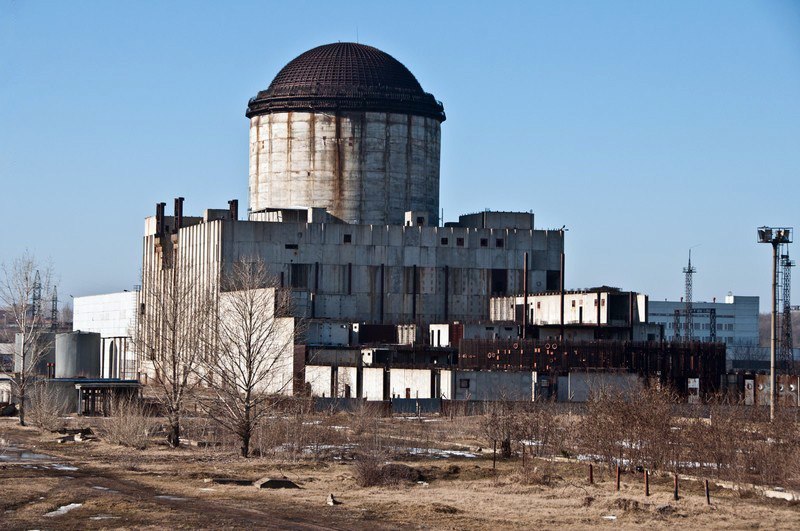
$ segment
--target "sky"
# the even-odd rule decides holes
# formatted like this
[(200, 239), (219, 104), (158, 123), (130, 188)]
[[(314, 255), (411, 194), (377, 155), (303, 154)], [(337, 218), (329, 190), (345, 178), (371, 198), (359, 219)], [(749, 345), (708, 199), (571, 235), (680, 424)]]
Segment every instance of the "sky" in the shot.
[(230, 198), (247, 204), (248, 160), (248, 121), (244, 115), (248, 99), (267, 86), (282, 66), (307, 49), (335, 41), (356, 41), (378, 47), (407, 65), (427, 91), (443, 102), (448, 119), (442, 124), (441, 203), (446, 221), (484, 209), (534, 211), (537, 228), (566, 228), (566, 287), (609, 285), (647, 293), (655, 301), (683, 296), (683, 268), (692, 247), (695, 300), (723, 299), (727, 293), (760, 296), (762, 312), (769, 308), (771, 250), (755, 242), (757, 225), (800, 226), (800, 2), (787, 0), (467, 2), (243, 2), (59, 2), (0, 0), (0, 213), (0, 263), (28, 251), (54, 264), (62, 298), (130, 289), (139, 282), (144, 217), (154, 214), (155, 203), (183, 195), (187, 215), (201, 214), (205, 208), (225, 208)]

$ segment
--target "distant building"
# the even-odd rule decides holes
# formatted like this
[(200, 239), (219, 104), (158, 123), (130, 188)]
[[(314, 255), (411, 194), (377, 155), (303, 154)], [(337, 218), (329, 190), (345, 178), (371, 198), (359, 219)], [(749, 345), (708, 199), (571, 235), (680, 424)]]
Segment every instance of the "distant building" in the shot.
[[(692, 338), (699, 341), (711, 341), (714, 335), (718, 341), (726, 344), (729, 359), (735, 355), (735, 350), (757, 347), (759, 342), (758, 316), (759, 312), (759, 296), (735, 296), (729, 293), (723, 302), (692, 302), (693, 308), (700, 311), (693, 314)], [(650, 322), (663, 324), (665, 340), (671, 341), (685, 336), (685, 312), (686, 304), (682, 301), (659, 301), (649, 300), (648, 317)], [(714, 313), (715, 327), (714, 334), (712, 334), (711, 323), (712, 318), (711, 309)], [(676, 330), (676, 311), (680, 313)]]
[(107, 378), (138, 379), (138, 367), (133, 340), (136, 330), (136, 321), (138, 313), (138, 291), (125, 291), (115, 293), (78, 297), (74, 298), (73, 331), (100, 333), (101, 338), (100, 349), (101, 376)]

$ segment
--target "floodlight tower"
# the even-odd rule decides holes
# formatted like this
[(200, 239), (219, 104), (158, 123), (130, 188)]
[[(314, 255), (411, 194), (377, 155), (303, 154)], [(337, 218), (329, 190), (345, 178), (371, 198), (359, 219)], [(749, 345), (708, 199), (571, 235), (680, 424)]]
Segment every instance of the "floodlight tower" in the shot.
[(693, 308), (692, 303), (693, 275), (697, 270), (691, 265), (691, 249), (689, 249), (689, 253), (688, 266), (683, 268), (683, 272), (685, 275), (685, 335), (684, 340), (690, 343), (693, 339)]
[(790, 227), (768, 227), (764, 226), (757, 229), (759, 243), (770, 243), (773, 248), (772, 287), (771, 328), (770, 357), (770, 421), (774, 420), (776, 400), (777, 397), (775, 371), (776, 367), (777, 333), (777, 311), (778, 289), (778, 250), (780, 246), (791, 243), (793, 229)]

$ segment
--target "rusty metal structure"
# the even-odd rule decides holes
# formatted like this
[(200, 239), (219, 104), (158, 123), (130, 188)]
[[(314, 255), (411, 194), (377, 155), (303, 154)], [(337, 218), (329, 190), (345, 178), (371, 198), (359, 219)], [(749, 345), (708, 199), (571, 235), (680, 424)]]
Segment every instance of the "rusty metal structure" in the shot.
[(686, 389), (687, 378), (700, 378), (702, 388), (710, 392), (719, 388), (720, 378), (725, 372), (725, 345), (721, 343), (697, 342), (639, 342), (617, 341), (567, 342), (522, 339), (515, 341), (462, 340), (459, 348), (458, 369), (513, 371), (525, 370), (546, 374), (565, 374), (577, 370), (622, 370), (639, 374), (649, 380), (654, 379), (677, 390)]

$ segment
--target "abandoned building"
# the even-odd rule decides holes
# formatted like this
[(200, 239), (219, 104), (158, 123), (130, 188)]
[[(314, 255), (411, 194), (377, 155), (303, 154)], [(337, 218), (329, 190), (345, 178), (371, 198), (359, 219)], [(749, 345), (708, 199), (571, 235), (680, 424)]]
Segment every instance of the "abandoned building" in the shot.
[(648, 322), (647, 296), (608, 287), (567, 292), (564, 281), (564, 229), (537, 229), (533, 212), (482, 212), (462, 215), (449, 223), (440, 218), (440, 127), (445, 120), (444, 105), (424, 90), (411, 72), (392, 56), (367, 45), (337, 42), (309, 50), (288, 63), (267, 87), (249, 101), (245, 113), (250, 122), (249, 208), (240, 216), (238, 200), (230, 200), (227, 208), (202, 210), (197, 216), (184, 215), (184, 198), (175, 198), (172, 216), (166, 215), (166, 203), (157, 204), (155, 215), (145, 220), (141, 291), (97, 297), (75, 303), (75, 324), (100, 334), (104, 378), (129, 378), (133, 370), (144, 383), (152, 370), (146, 361), (157, 352), (132, 349), (148, 332), (141, 324), (156, 317), (152, 288), (177, 275), (188, 280), (196, 293), (207, 292), (224, 299), (223, 278), (237, 262), (263, 261), (275, 281), (274, 293), (288, 294), (293, 304), (282, 330), (294, 337), (278, 356), (282, 393), (383, 400), (395, 398), (490, 399), (503, 395), (527, 401), (542, 396), (568, 400), (584, 399), (593, 382), (633, 388), (652, 379), (685, 387), (688, 378), (701, 379), (707, 391), (718, 387), (724, 368), (724, 347), (709, 343), (695, 349), (665, 344), (662, 327)]

